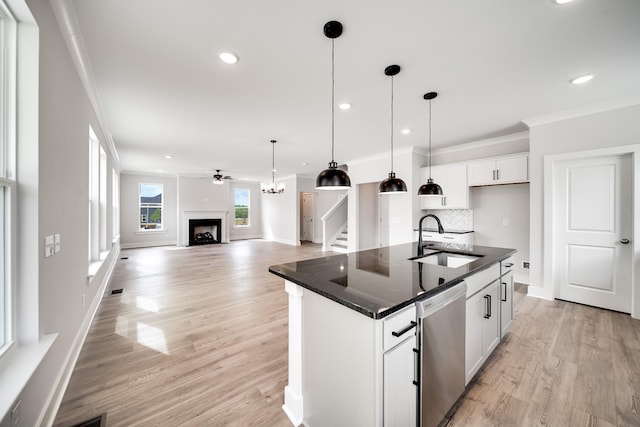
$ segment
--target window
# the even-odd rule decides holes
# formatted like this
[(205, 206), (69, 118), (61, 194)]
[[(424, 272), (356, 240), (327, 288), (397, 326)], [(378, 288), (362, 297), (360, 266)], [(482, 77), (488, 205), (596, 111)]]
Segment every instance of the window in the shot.
[(0, 228), (0, 354), (4, 353), (15, 340), (14, 335), (15, 327), (14, 323), (15, 315), (12, 308), (15, 297), (15, 286), (11, 267), (14, 259), (15, 246), (12, 238), (16, 229), (16, 216), (12, 214), (16, 202), (15, 197), (15, 165), (16, 131), (15, 127), (16, 117), (16, 77), (15, 73), (16, 65), (16, 23), (3, 2), (0, 0), (0, 219), (1, 223)]
[(139, 187), (139, 194), (140, 230), (162, 230), (163, 186), (162, 184), (149, 184), (141, 183)]
[(89, 130), (89, 171), (88, 220), (89, 228), (88, 239), (89, 261), (97, 261), (100, 257), (100, 198), (100, 153), (101, 147), (96, 135), (90, 125)]
[(235, 227), (250, 226), (249, 216), (250, 202), (249, 204), (250, 196), (250, 190), (246, 189), (235, 189), (234, 192)]
[(119, 214), (120, 216), (119, 207), (119, 197), (120, 199), (119, 190), (119, 176), (115, 169), (112, 169), (112, 215), (113, 225), (112, 223), (113, 231), (113, 239), (115, 239), (119, 236), (120, 232), (119, 227)]

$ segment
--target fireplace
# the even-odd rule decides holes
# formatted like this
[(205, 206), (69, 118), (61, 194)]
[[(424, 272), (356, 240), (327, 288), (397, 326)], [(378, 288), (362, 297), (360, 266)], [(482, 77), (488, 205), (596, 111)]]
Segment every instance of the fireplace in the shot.
[(222, 220), (210, 218), (211, 219), (189, 219), (188, 226), (189, 246), (211, 244), (222, 243)]

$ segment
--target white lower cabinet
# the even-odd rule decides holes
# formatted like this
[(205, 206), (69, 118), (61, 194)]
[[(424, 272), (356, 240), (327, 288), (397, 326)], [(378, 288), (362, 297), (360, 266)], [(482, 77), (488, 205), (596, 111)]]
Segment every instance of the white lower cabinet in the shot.
[(446, 232), (441, 234), (437, 232), (427, 231), (423, 231), (422, 235), (423, 241), (430, 241), (446, 243), (469, 244), (469, 245), (473, 244), (473, 232), (465, 233), (448, 233)]
[(500, 280), (495, 280), (467, 299), (466, 309), (465, 366), (465, 384), (468, 384), (492, 352), (496, 348), (500, 341)]
[(383, 410), (384, 426), (416, 426), (417, 398), (417, 386), (413, 384), (415, 377), (415, 362), (414, 349), (416, 345), (416, 337), (413, 335), (400, 344), (385, 353), (383, 357)]
[(500, 315), (501, 323), (501, 339), (505, 335), (509, 328), (513, 319), (513, 301), (514, 287), (513, 272), (510, 271), (501, 277), (500, 283), (501, 291), (501, 317)]

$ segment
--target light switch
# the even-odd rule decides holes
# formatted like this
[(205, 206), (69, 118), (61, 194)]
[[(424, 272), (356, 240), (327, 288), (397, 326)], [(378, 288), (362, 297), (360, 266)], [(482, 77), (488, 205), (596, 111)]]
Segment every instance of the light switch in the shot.
[(45, 257), (48, 257), (54, 254), (55, 245), (54, 242), (54, 237), (55, 236), (51, 235), (45, 237)]
[(59, 233), (54, 235), (54, 252), (56, 253), (60, 252), (61, 248), (61, 237)]

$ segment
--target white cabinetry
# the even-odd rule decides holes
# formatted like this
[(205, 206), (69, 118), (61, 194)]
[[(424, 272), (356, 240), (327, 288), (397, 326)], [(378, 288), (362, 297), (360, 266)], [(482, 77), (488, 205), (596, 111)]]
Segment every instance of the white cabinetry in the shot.
[(501, 262), (501, 273), (500, 286), (501, 298), (500, 302), (501, 312), (501, 333), (500, 338), (504, 337), (513, 319), (513, 301), (514, 287), (513, 274), (514, 258), (511, 257)]
[(417, 386), (413, 384), (415, 377), (415, 364), (414, 349), (416, 345), (416, 339), (414, 335), (385, 353), (383, 357), (383, 410), (384, 426), (416, 426)]
[[(416, 357), (413, 350), (417, 348), (416, 333), (416, 305), (412, 304), (401, 310), (382, 319), (373, 319), (313, 292), (303, 290), (300, 300), (301, 306), (300, 336), (301, 354), (301, 392), (298, 401), (302, 402), (300, 424), (316, 426), (336, 426), (341, 425), (369, 427), (399, 426), (416, 427), (417, 386), (413, 383), (417, 376), (415, 369)], [(295, 345), (290, 337), (290, 347)]]
[(468, 186), (476, 186), (506, 184), (511, 183), (524, 182), (528, 181), (528, 155), (520, 155), (501, 158), (489, 159), (482, 161), (468, 164)]
[(416, 426), (417, 386), (413, 383), (417, 377), (414, 348), (417, 348), (416, 325), (416, 309), (414, 304), (403, 310), (384, 319), (383, 320), (383, 348), (384, 352), (383, 359), (383, 412), (384, 426)]
[(500, 307), (499, 303), (500, 293), (499, 268), (497, 264), (493, 267), (466, 278), (468, 284), (466, 309), (465, 352), (465, 382), (467, 385), (500, 342)]
[(422, 235), (423, 241), (429, 241), (445, 243), (470, 244), (468, 245), (473, 244), (473, 233), (448, 233), (446, 232), (441, 234), (437, 232), (423, 231)]
[[(443, 191), (443, 195), (439, 197), (433, 196), (425, 197), (421, 197), (421, 209), (469, 209), (469, 187), (467, 181), (467, 164), (461, 165), (450, 165), (436, 166), (432, 167), (431, 174), (433, 181), (441, 187)], [(421, 168), (422, 182), (426, 183), (429, 176), (429, 167)]]

